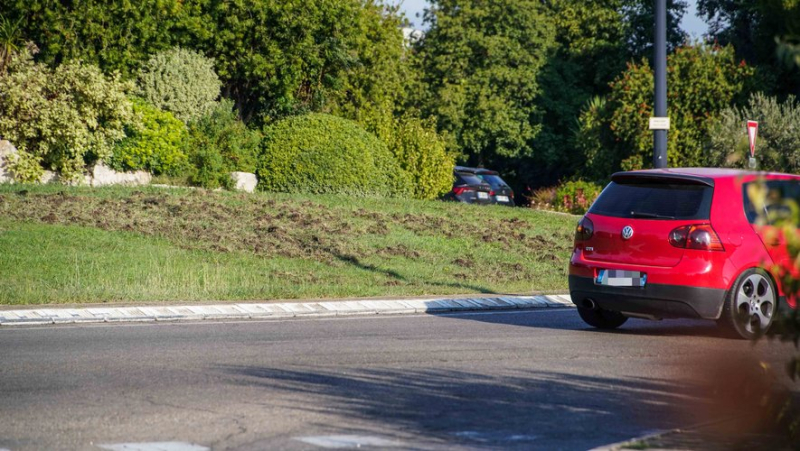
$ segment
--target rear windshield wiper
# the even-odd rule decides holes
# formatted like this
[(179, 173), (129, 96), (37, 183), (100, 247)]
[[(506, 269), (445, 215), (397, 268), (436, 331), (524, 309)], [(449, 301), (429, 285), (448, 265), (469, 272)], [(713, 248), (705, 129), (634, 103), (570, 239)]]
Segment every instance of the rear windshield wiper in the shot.
[(663, 215), (653, 213), (643, 212), (638, 212), (630, 211), (630, 218), (639, 218), (662, 219), (677, 219), (673, 216)]

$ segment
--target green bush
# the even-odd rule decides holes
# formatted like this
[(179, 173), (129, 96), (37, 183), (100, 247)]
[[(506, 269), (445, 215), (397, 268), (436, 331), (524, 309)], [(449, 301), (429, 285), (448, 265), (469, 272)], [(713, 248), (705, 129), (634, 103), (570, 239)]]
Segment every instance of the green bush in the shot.
[(194, 169), (190, 177), (190, 183), (210, 189), (221, 187), (230, 187), (231, 182), (229, 173), (234, 171), (255, 172), (256, 161), (260, 140), (260, 133), (255, 130), (250, 130), (238, 117), (231, 100), (222, 100), (210, 114), (189, 125), (189, 140), (188, 149), (189, 159)]
[(216, 105), (216, 101), (220, 94), (221, 82), (214, 70), (214, 61), (196, 52), (178, 47), (155, 54), (141, 69), (138, 78), (140, 94), (146, 101), (163, 110), (171, 112), (179, 119), (185, 122), (196, 120), (212, 112)]
[(133, 170), (146, 170), (156, 175), (177, 175), (186, 169), (187, 157), (185, 150), (188, 134), (185, 124), (176, 118), (173, 114), (159, 109), (140, 99), (133, 99), (134, 112), (140, 119), (141, 123), (126, 125), (126, 134), (129, 136), (117, 145), (110, 160), (110, 164), (114, 169), (122, 171)]
[(265, 129), (261, 155), (257, 170), (260, 190), (270, 191), (315, 193), (338, 193), (352, 195), (401, 197), (410, 195), (412, 191), (410, 176), (399, 165), (385, 145), (352, 121), (329, 115), (313, 113), (306, 115), (287, 118)]
[(577, 181), (571, 181), (563, 184), (557, 188), (554, 204), (557, 210), (563, 211), (575, 214), (584, 214), (599, 195), (602, 190), (602, 186), (589, 182), (579, 180)]
[(749, 155), (749, 142), (746, 127), (747, 120), (757, 120), (759, 124), (755, 155), (761, 170), (795, 173), (800, 173), (800, 109), (800, 105), (792, 95), (784, 103), (780, 103), (774, 98), (758, 93), (750, 97), (747, 105), (742, 108), (730, 107), (725, 109), (710, 130), (710, 144), (706, 150), (707, 164), (716, 167), (731, 167), (746, 168)]
[(24, 51), (11, 59), (6, 72), (0, 75), (0, 134), (30, 156), (21, 156), (28, 173), (33, 168), (29, 163), (39, 160), (44, 167), (60, 172), (61, 179), (68, 180), (80, 179), (87, 165), (109, 156), (116, 141), (124, 138), (124, 123), (135, 122), (126, 93), (134, 87), (120, 80), (117, 74), (107, 78), (97, 67), (76, 62), (70, 62), (53, 69), (33, 61), (30, 52)]
[(367, 129), (375, 134), (389, 149), (402, 168), (408, 172), (411, 178), (413, 187), (413, 197), (419, 199), (436, 199), (451, 189), (453, 169), (455, 165), (455, 155), (448, 151), (445, 139), (437, 133), (435, 119), (424, 120), (411, 116), (395, 117), (389, 112), (376, 111), (372, 116), (364, 121)]

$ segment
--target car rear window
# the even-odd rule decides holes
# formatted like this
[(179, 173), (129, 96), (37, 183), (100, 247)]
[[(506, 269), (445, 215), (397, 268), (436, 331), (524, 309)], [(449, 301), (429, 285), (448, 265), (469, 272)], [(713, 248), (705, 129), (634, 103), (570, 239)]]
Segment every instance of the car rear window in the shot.
[(498, 176), (491, 174), (482, 174), (478, 176), (488, 183), (494, 188), (504, 187), (508, 185)]
[(456, 173), (459, 183), (464, 183), (470, 185), (480, 185), (483, 183), (479, 177), (474, 174), (470, 173)]
[(709, 219), (713, 188), (705, 185), (670, 183), (638, 183), (624, 184), (613, 182), (606, 187), (590, 209), (590, 213), (607, 216), (627, 218), (660, 219), (678, 219), (682, 220)]

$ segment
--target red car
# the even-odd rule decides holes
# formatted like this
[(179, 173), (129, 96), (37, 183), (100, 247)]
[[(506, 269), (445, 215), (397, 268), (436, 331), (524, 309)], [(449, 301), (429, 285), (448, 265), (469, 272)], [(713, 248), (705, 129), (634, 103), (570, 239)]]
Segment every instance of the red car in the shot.
[[(800, 176), (775, 173), (759, 173), (728, 169), (692, 168), (688, 169), (657, 169), (616, 173), (577, 227), (569, 271), (570, 294), (583, 320), (591, 326), (606, 329), (618, 328), (630, 317), (651, 319), (674, 318), (698, 318), (714, 320), (740, 337), (749, 338), (770, 326), (780, 303), (796, 309), (794, 297), (787, 298), (776, 274), (779, 268), (797, 272), (788, 254), (785, 240), (775, 225), (778, 217), (792, 217), (792, 206), (800, 202)], [(750, 200), (757, 186), (766, 194), (763, 202)]]

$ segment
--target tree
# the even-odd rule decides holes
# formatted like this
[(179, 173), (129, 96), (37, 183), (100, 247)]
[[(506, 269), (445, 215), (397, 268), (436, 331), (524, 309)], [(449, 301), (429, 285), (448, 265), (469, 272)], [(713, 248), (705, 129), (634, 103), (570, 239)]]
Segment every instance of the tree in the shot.
[(214, 69), (214, 61), (190, 50), (175, 47), (155, 54), (140, 69), (138, 77), (139, 93), (143, 99), (160, 109), (171, 112), (179, 119), (185, 122), (196, 120), (211, 113), (216, 107), (220, 92), (221, 83)]
[(539, 75), (554, 40), (554, 30), (539, 1), (434, 0), (425, 14), (425, 21), (431, 27), (416, 49), (425, 93), (419, 101), (423, 115), (436, 117), (440, 131), (450, 138), (451, 148), (462, 154), (461, 160), (473, 165), (486, 165), (510, 173), (514, 165), (507, 163), (514, 159), (532, 155), (530, 142), (540, 130), (538, 110), (534, 102), (540, 92)]
[(375, 104), (381, 104), (402, 90), (402, 37), (399, 17), (394, 9), (385, 9), (381, 3), (371, 0), (311, 0), (296, 2), (269, 0), (239, 0), (228, 2), (210, 2), (199, 7), (204, 15), (207, 30), (199, 40), (197, 47), (216, 60), (219, 74), (224, 83), (223, 96), (234, 99), (244, 119), (258, 118), (267, 123), (285, 116), (310, 111), (333, 112), (357, 120), (361, 110)]
[[(27, 52), (23, 52), (12, 59), (7, 72), (0, 76), (0, 135), (12, 142), (26, 155), (25, 162), (39, 161), (46, 167), (59, 172), (64, 179), (75, 179), (82, 175), (85, 166), (110, 155), (114, 144), (125, 136), (123, 127), (125, 123), (134, 122), (131, 105), (126, 96), (133, 88), (132, 84), (123, 82), (118, 74), (107, 77), (96, 66), (75, 62), (68, 63), (53, 69), (33, 61), (32, 56)], [(37, 179), (36, 174), (30, 173), (30, 179)]]
[(186, 42), (190, 8), (180, 0), (140, 0), (134, 1), (112, 0), (88, 0), (77, 2), (41, 0), (6, 0), (2, 6), (7, 19), (22, 22), (22, 35), (42, 48), (36, 59), (53, 67), (72, 60), (78, 60), (98, 66), (107, 73), (118, 71), (127, 78), (134, 74), (142, 62), (146, 61), (150, 53)]
[(800, 4), (794, 1), (772, 0), (747, 1), (743, 0), (698, 0), (698, 11), (709, 24), (709, 37), (723, 45), (731, 44), (735, 49), (738, 57), (759, 68), (762, 90), (780, 95), (793, 94), (800, 95), (800, 83), (797, 76), (798, 67), (791, 60), (792, 51), (800, 40)]
[(581, 109), (592, 96), (603, 95), (609, 91), (608, 83), (625, 68), (625, 62), (628, 57), (626, 44), (627, 28), (622, 10), (623, 0), (604, 0), (590, 3), (580, 0), (555, 0), (548, 3), (548, 13), (556, 26), (556, 45), (551, 51), (540, 77), (541, 93), (535, 102), (542, 112), (541, 121), (542, 129), (533, 142), (533, 156), (519, 162), (525, 169), (522, 182), (527, 186), (549, 186), (573, 174), (582, 164), (569, 149), (576, 119)]
[[(668, 135), (668, 166), (701, 166), (705, 164), (704, 147), (709, 128), (720, 111), (744, 97), (748, 91), (747, 81), (753, 76), (753, 69), (742, 61), (737, 62), (732, 47), (699, 45), (681, 47), (668, 57), (668, 113), (671, 119), (671, 129)], [(653, 74), (646, 60), (638, 64), (630, 64), (627, 70), (614, 81), (606, 101), (595, 101), (584, 110), (579, 121), (580, 127), (576, 135), (577, 148), (583, 152), (587, 163), (582, 172), (585, 177), (595, 180), (606, 180), (610, 172), (620, 169), (634, 169), (650, 167), (652, 159), (652, 132), (648, 130), (648, 119), (652, 114)]]
[[(654, 29), (655, 17), (655, 2), (651, 0), (622, 0), (622, 14), (626, 18), (627, 32), (627, 39), (626, 43), (630, 54), (634, 59), (647, 58), (652, 62), (653, 52)], [(667, 49), (669, 54), (685, 43), (687, 37), (685, 32), (679, 26), (688, 6), (686, 0), (667, 0), (666, 6), (667, 10)]]

